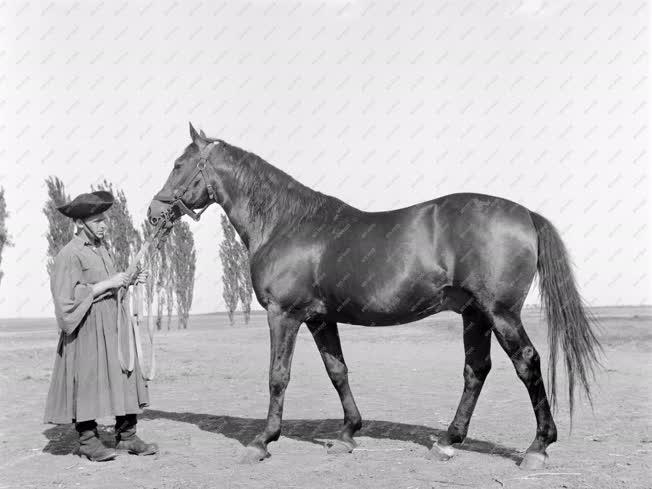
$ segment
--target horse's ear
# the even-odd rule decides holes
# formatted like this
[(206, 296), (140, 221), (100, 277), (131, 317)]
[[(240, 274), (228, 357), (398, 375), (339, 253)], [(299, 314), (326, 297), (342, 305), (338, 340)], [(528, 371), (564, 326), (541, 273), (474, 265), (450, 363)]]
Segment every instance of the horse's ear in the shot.
[(190, 136), (193, 142), (195, 142), (198, 138), (199, 137), (195, 129), (192, 124), (193, 123), (189, 123), (190, 132)]
[(200, 130), (200, 135), (202, 138), (206, 138), (206, 136), (203, 130)]

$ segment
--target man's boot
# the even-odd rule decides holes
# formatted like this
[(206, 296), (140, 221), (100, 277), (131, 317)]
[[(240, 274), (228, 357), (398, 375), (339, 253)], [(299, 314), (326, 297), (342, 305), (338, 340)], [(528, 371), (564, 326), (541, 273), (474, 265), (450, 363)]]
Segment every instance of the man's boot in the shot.
[(105, 447), (100, 440), (95, 421), (84, 421), (86, 422), (76, 423), (75, 426), (79, 436), (79, 441), (80, 445), (77, 454), (86, 457), (92, 461), (99, 462), (113, 460), (117, 455), (116, 451)]
[(158, 447), (156, 443), (147, 443), (140, 439), (136, 434), (137, 414), (129, 414), (124, 416), (117, 416), (115, 428), (116, 438), (116, 450), (125, 450), (132, 454), (140, 455), (141, 456), (154, 454), (158, 452)]

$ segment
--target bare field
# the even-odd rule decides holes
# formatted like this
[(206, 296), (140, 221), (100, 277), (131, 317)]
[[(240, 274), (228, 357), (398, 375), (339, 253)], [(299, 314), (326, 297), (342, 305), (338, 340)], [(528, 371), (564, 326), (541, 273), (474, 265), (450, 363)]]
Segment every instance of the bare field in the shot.
[[(292, 379), (286, 395), (283, 436), (269, 447), (273, 458), (252, 466), (237, 463), (245, 444), (263, 428), (268, 399), (269, 336), (264, 315), (254, 314), (250, 325), (229, 326), (224, 315), (191, 316), (189, 330), (162, 331), (157, 334), (158, 377), (150, 385), (152, 405), (140, 418), (139, 429), (142, 438), (158, 442), (162, 451), (154, 457), (119, 456), (114, 462), (97, 464), (71, 454), (77, 442), (72, 426), (43, 425), (42, 417), (57, 340), (55, 320), (0, 320), (0, 488), (290, 488), (317, 487), (340, 488), (434, 488), (446, 487), (515, 488), (652, 488), (651, 376), (652, 370), (652, 307), (597, 308), (593, 310), (601, 322), (605, 359), (595, 383), (593, 411), (586, 401), (579, 402), (571, 434), (565, 397), (556, 416), (560, 440), (549, 448), (550, 464), (544, 471), (524, 472), (516, 466), (535, 434), (535, 419), (525, 390), (503, 350), (493, 340), (493, 366), (477, 406), (467, 440), (448, 463), (426, 460), (427, 449), (452, 419), (462, 388), (463, 347), (461, 337), (461, 318), (452, 314), (441, 314), (416, 323), (396, 327), (374, 328), (340, 325), (344, 353), (349, 367), (351, 386), (364, 420), (353, 454), (327, 455), (322, 442), (335, 436), (341, 422), (341, 407), (307, 328), (301, 328), (293, 362)], [(536, 309), (524, 314), (524, 326), (547, 364), (546, 326)], [(97, 420), (104, 425), (103, 438), (110, 443), (112, 419)], [(564, 378), (559, 391), (566, 392)]]

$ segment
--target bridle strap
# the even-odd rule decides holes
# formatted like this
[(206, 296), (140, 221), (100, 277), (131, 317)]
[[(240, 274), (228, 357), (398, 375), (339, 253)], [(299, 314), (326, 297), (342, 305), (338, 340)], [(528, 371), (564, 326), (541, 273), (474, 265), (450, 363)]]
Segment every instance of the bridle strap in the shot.
[(81, 219), (82, 224), (85, 229), (89, 235), (90, 234), (96, 241), (100, 241), (100, 239), (95, 232), (91, 230), (87, 223), (86, 223), (84, 219)]
[[(186, 180), (182, 186), (178, 187), (173, 190), (173, 195), (171, 200), (158, 198), (155, 195), (155, 199), (164, 202), (170, 203), (178, 215), (173, 217), (179, 217), (184, 214), (190, 216), (194, 221), (199, 221), (201, 215), (213, 202), (218, 203), (215, 190), (207, 175), (207, 166), (211, 167), (208, 160), (214, 144), (219, 144), (219, 141), (211, 141), (202, 151), (195, 170), (191, 176)], [(184, 203), (182, 198), (199, 173), (201, 175), (207, 190), (209, 198), (207, 205), (198, 212), (191, 209)]]

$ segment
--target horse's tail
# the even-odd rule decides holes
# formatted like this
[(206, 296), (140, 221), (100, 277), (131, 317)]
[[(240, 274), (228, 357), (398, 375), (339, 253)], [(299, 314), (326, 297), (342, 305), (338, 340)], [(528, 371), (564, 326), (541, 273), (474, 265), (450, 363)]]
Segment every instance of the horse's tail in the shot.
[(537, 264), (541, 302), (544, 308), (548, 325), (549, 358), (548, 373), (548, 382), (550, 390), (550, 402), (554, 411), (557, 402), (556, 387), (556, 367), (557, 355), (560, 342), (563, 351), (568, 380), (570, 414), (572, 423), (575, 384), (578, 380), (590, 403), (591, 395), (589, 381), (593, 378), (595, 366), (599, 366), (598, 355), (602, 350), (593, 328), (594, 319), (584, 306), (576, 285), (567, 250), (557, 230), (547, 219), (536, 213), (530, 212), (538, 237), (538, 260)]

